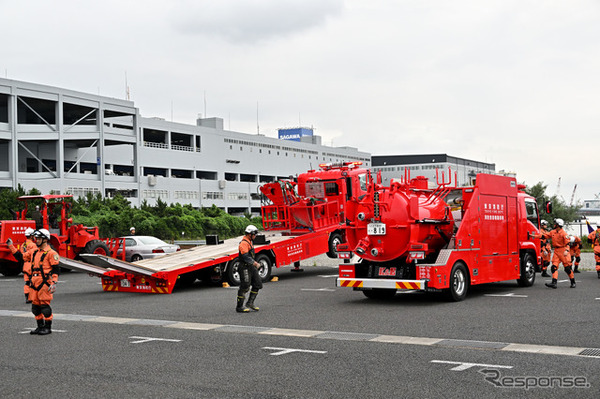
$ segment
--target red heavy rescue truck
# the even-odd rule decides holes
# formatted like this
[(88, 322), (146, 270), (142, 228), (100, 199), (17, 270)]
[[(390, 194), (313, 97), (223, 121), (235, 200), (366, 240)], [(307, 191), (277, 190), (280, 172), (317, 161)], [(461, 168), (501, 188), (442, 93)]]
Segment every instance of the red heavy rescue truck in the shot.
[(80, 224), (73, 224), (70, 216), (71, 202), (72, 195), (30, 195), (17, 198), (24, 203), (23, 209), (15, 213), (15, 220), (8, 220), (0, 221), (0, 272), (6, 276), (18, 275), (22, 271), (20, 266), (5, 243), (7, 239), (11, 238), (17, 248), (25, 242), (25, 232), (26, 228), (39, 229), (48, 229), (51, 235), (50, 244), (59, 254), (61, 258), (77, 259), (80, 255), (93, 253), (108, 256), (116, 256), (117, 249), (124, 244), (122, 239), (100, 239), (98, 227), (87, 227)]
[(362, 198), (356, 198), (348, 203), (346, 234), (347, 243), (338, 248), (342, 257), (345, 251), (353, 251), (361, 258), (358, 262), (340, 265), (337, 286), (354, 288), (370, 298), (390, 298), (399, 290), (446, 291), (451, 299), (457, 301), (464, 299), (470, 285), (487, 283), (516, 279), (519, 286), (532, 286), (540, 260), (539, 241), (529, 237), (539, 232), (539, 215), (535, 199), (525, 193), (513, 177), (477, 173), (474, 185), (460, 188), (451, 185), (452, 177), (446, 182), (442, 173), (442, 182), (436, 174), (437, 188), (430, 190), (427, 178), (410, 179), (408, 175), (387, 187), (381, 185), (379, 175), (376, 182), (369, 176), (368, 193)]
[[(297, 181), (278, 181), (265, 184), (260, 189), (265, 198), (261, 208), (265, 234), (257, 237), (255, 244), (256, 261), (260, 263), (259, 274), (264, 282), (270, 278), (273, 266), (297, 265), (302, 260), (326, 253), (332, 257), (337, 257), (336, 247), (345, 240), (343, 231), (346, 215), (345, 203), (350, 197), (366, 195), (366, 181), (367, 171), (358, 167), (360, 163), (320, 164), (320, 170), (311, 170), (298, 176)], [(224, 279), (234, 286), (239, 284), (238, 264), (238, 246), (242, 236), (220, 242), (216, 236), (211, 240), (213, 245), (205, 245), (156, 258), (130, 263), (97, 255), (82, 255), (87, 263), (61, 259), (63, 266), (84, 271), (102, 278), (102, 286), (105, 291), (160, 293), (171, 293), (176, 284), (189, 285), (199, 279), (220, 284)]]

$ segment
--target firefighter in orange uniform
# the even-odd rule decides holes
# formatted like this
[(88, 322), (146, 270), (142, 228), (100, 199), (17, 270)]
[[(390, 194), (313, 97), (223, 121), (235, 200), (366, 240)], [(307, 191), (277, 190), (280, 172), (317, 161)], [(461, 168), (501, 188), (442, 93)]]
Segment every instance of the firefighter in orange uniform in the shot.
[(548, 233), (549, 229), (548, 222), (542, 219), (541, 224), (541, 235), (536, 237), (541, 237), (541, 248), (542, 264), (541, 268), (542, 272), (541, 277), (549, 277), (551, 276), (547, 273), (547, 269), (550, 264), (551, 260), (551, 247), (549, 239), (544, 237), (543, 233)]
[(26, 303), (31, 303), (31, 300), (29, 298), (30, 284), (31, 270), (31, 263), (24, 260), (23, 255), (29, 251), (34, 252), (37, 248), (34, 239), (33, 234), (35, 230), (31, 228), (26, 228), (25, 233), (26, 241), (18, 248), (15, 247), (11, 239), (8, 239), (6, 243), (14, 257), (22, 264), (22, 269), (24, 280), (24, 292)]
[(588, 235), (588, 242), (592, 243), (593, 251), (594, 249), (595, 262), (596, 262), (595, 266), (599, 280), (600, 278), (600, 221), (597, 225), (597, 229), (593, 232)]
[(40, 229), (34, 233), (38, 249), (34, 252), (27, 252), (24, 256), (25, 261), (31, 261), (31, 278), (30, 293), (29, 297), (32, 302), (32, 313), (34, 314), (37, 324), (37, 328), (31, 331), (30, 334), (46, 335), (51, 333), (51, 329), (53, 316), (50, 305), (58, 282), (59, 256), (49, 245), (50, 235), (49, 231), (45, 229)]
[[(240, 286), (238, 291), (236, 312), (246, 313), (251, 310), (255, 311), (259, 311), (259, 307), (255, 306), (254, 302), (257, 296), (259, 290), (263, 287), (261, 278), (258, 272), (260, 265), (255, 259), (255, 255), (253, 242), (259, 230), (253, 225), (248, 225), (245, 230), (245, 234), (239, 245), (239, 263), (238, 270), (240, 277)], [(246, 306), (244, 306), (245, 296), (251, 286), (250, 294)]]
[(569, 248), (570, 239), (566, 232), (563, 230), (564, 222), (562, 219), (558, 218), (554, 220), (554, 228), (546, 233), (542, 233), (542, 237), (549, 238), (551, 239), (554, 250), (551, 269), (552, 275), (552, 282), (544, 284), (548, 287), (557, 289), (558, 270), (558, 266), (562, 263), (565, 271), (569, 276), (571, 283), (570, 287), (575, 288), (576, 284), (571, 266), (571, 258)]
[(574, 267), (573, 272), (576, 273), (580, 273), (578, 269), (581, 259), (581, 252), (582, 242), (580, 237), (576, 236), (572, 236), (569, 246), (570, 246), (570, 254), (572, 262)]

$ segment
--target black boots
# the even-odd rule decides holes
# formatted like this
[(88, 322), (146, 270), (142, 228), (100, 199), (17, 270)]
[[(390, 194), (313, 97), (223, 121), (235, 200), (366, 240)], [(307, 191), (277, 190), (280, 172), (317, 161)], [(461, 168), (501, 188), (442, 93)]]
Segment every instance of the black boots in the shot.
[(580, 271), (578, 269), (578, 265), (575, 265), (574, 268), (573, 272), (576, 273), (580, 273)]
[(545, 285), (550, 288), (556, 289), (557, 287), (557, 279), (555, 279), (553, 278), (551, 283), (546, 283)]
[(249, 298), (246, 304), (246, 307), (254, 311), (259, 311), (259, 307), (258, 307), (254, 305), (254, 300), (256, 299), (258, 292), (252, 291), (251, 290), (249, 297)]
[(546, 270), (543, 270), (541, 274), (541, 277), (550, 277), (550, 276), (547, 272)]
[(575, 279), (572, 279), (570, 280), (571, 282), (570, 288), (576, 288), (576, 284)]
[(598, 271), (597, 273), (598, 275), (599, 280), (600, 278), (600, 271)]
[(40, 334), (40, 332), (44, 327), (44, 320), (42, 319), (38, 320), (36, 320), (37, 324), (37, 328), (29, 332), (31, 333), (29, 334), (36, 335)]
[(250, 309), (246, 308), (244, 305), (245, 296), (242, 296), (238, 295), (237, 300), (237, 304), (236, 311), (240, 313), (246, 313), (250, 311)]
[(52, 321), (50, 320), (46, 320), (43, 327), (39, 332), (38, 334), (40, 335), (44, 335), (51, 334), (51, 329)]

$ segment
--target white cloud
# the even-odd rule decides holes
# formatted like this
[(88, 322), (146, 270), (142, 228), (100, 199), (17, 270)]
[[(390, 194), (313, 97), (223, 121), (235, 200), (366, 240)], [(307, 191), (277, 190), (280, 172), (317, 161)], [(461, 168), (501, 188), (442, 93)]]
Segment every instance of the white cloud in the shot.
[(171, 23), (176, 30), (186, 34), (197, 35), (220, 38), (232, 43), (252, 43), (281, 38), (300, 33), (321, 25), (330, 17), (339, 15), (343, 8), (343, 0), (250, 0), (238, 1), (234, 0), (202, 1), (189, 0), (177, 2), (176, 6), (172, 9), (170, 17)]

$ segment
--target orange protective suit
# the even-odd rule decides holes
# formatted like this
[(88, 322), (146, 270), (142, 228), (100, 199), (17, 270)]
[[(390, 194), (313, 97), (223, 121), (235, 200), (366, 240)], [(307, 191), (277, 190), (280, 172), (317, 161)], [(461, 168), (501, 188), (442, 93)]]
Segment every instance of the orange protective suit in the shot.
[(565, 231), (560, 226), (545, 233), (542, 233), (542, 236), (547, 239), (551, 239), (554, 250), (552, 258), (552, 275), (553, 279), (558, 279), (558, 266), (562, 263), (565, 270), (571, 279), (574, 279), (574, 274), (571, 268), (571, 259), (569, 247), (569, 237)]
[(593, 247), (596, 264), (596, 270), (598, 273), (600, 279), (600, 227), (595, 231), (593, 232), (588, 235), (588, 240), (591, 241)]
[(35, 252), (27, 252), (24, 256), (24, 260), (31, 262), (31, 281), (29, 297), (32, 302), (32, 312), (37, 320), (43, 320), (47, 322), (51, 322), (53, 318), (52, 311), (50, 306), (53, 296), (51, 289), (58, 281), (58, 273), (59, 255), (48, 244), (44, 243)]
[[(33, 240), (28, 237), (25, 242), (18, 248), (13, 245), (10, 245), (9, 248), (11, 252), (15, 258), (23, 260), (23, 265), (22, 269), (24, 281), (24, 293), (27, 299), (27, 302), (30, 303), (29, 296), (30, 289), (31, 267), (31, 261), (25, 261), (24, 255), (28, 252), (33, 252), (37, 250), (37, 246)], [(20, 256), (16, 255), (18, 251), (22, 255)]]

